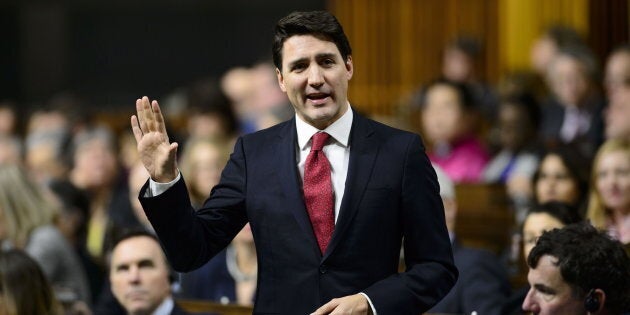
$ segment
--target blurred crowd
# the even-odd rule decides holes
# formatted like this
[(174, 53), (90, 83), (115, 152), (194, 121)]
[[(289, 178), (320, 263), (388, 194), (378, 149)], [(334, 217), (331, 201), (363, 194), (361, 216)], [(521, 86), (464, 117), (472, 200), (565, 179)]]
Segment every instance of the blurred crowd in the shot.
[[(557, 26), (542, 34), (531, 47), (531, 71), (509, 74), (495, 86), (483, 81), (478, 64), (484, 54), (480, 40), (464, 36), (456, 38), (444, 48), (442, 73), (430, 82), (422, 85), (404, 105), (416, 123), (413, 127), (422, 135), (429, 157), (441, 174), (454, 184), (503, 184), (511, 204), (505, 210), (513, 212), (520, 259), (524, 260), (543, 231), (586, 220), (624, 244), (630, 244), (630, 45), (620, 46), (609, 55), (603, 67), (599, 67), (590, 49), (573, 29)], [(51, 293), (68, 314), (125, 314), (110, 290), (110, 256), (114, 242), (125, 230), (142, 228), (151, 233), (151, 226), (136, 198), (149, 175), (138, 160), (135, 141), (128, 125), (129, 116), (121, 116), (115, 125), (104, 123), (99, 114), (72, 94), (61, 94), (28, 111), (8, 99), (0, 102), (0, 241), (4, 252), (17, 252), (24, 265), (34, 261), (29, 281), (38, 281), (37, 286), (50, 286)], [(269, 127), (294, 116), (293, 108), (278, 85), (274, 67), (267, 61), (252, 66), (232, 68), (220, 77), (198, 80), (159, 99), (173, 140), (180, 144), (179, 166), (188, 187), (193, 206), (200, 207), (217, 182), (237, 136)], [(176, 298), (209, 300), (221, 303), (253, 304), (256, 285), (256, 253), (251, 233), (247, 225), (225, 250), (196, 272), (174, 275), (171, 285)], [(485, 314), (518, 314), (527, 290), (509, 284), (510, 271), (505, 257), (497, 256), (495, 265), (506, 270), (492, 276), (498, 280), (491, 293), (500, 299)], [(456, 212), (449, 212), (453, 196), (443, 183), (442, 191), (447, 217), (456, 218)], [(129, 114), (133, 111), (133, 100), (129, 100)], [(360, 103), (352, 108), (360, 111)], [(36, 272), (38, 264), (42, 277)]]

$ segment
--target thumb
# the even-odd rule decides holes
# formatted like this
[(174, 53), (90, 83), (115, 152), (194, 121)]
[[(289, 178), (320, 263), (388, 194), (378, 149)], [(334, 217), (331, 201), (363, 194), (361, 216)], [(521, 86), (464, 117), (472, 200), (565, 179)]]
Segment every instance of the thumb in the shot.
[(169, 147), (169, 156), (173, 158), (176, 157), (178, 147), (178, 143), (176, 142), (172, 142)]

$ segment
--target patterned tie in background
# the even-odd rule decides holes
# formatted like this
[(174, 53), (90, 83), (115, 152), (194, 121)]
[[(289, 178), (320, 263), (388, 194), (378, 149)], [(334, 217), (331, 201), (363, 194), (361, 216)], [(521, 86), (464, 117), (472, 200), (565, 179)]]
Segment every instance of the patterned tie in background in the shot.
[(330, 163), (322, 150), (323, 146), (330, 136), (326, 133), (321, 132), (313, 135), (312, 140), (311, 150), (306, 160), (304, 175), (304, 185), (303, 187), (306, 206), (318, 244), (322, 254), (324, 253), (334, 230), (333, 192), (332, 188)]

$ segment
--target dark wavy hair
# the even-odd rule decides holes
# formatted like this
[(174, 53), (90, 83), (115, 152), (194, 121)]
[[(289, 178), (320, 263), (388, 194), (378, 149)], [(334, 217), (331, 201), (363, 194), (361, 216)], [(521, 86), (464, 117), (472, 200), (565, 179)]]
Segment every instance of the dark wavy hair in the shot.
[(296, 35), (311, 35), (323, 40), (333, 42), (337, 47), (344, 61), (348, 61), (348, 56), (352, 54), (352, 49), (340, 23), (332, 14), (326, 11), (313, 11), (309, 12), (294, 12), (279, 20), (274, 29), (274, 36), (272, 46), (272, 53), (274, 65), (282, 71), (282, 50), (284, 42), (289, 38)]
[(536, 268), (541, 257), (549, 254), (557, 259), (555, 265), (559, 267), (561, 275), (565, 282), (569, 284), (576, 295), (584, 297), (591, 289), (602, 289), (606, 295), (604, 307), (609, 311), (622, 313), (630, 310), (630, 260), (621, 243), (612, 239), (603, 231), (599, 231), (587, 223), (571, 224), (563, 228), (544, 232), (528, 256), (527, 261), (530, 268)]
[(581, 222), (582, 218), (579, 213), (577, 208), (575, 206), (562, 202), (554, 201), (550, 201), (545, 203), (536, 205), (529, 210), (528, 215), (534, 213), (546, 213), (560, 221), (563, 225), (567, 225)]

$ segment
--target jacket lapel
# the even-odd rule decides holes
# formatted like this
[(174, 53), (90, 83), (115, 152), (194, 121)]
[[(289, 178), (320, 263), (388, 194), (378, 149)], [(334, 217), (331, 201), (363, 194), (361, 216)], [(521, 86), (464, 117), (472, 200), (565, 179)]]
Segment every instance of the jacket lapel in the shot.
[(349, 166), (346, 181), (344, 194), (339, 214), (331, 241), (323, 257), (323, 261), (327, 258), (341, 240), (343, 236), (356, 214), (361, 199), (362, 199), (367, 183), (370, 178), (378, 151), (378, 142), (370, 125), (368, 120), (357, 114), (354, 114), (353, 124), (350, 136), (350, 153)]

